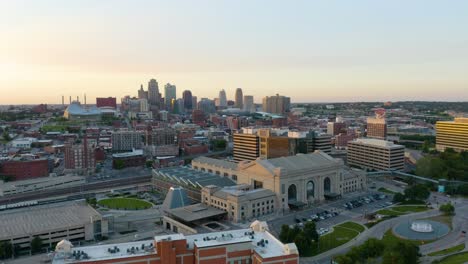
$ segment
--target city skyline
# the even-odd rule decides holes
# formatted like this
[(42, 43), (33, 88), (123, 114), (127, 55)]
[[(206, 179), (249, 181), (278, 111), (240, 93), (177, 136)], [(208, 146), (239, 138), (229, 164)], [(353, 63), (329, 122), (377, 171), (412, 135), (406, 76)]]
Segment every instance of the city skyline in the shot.
[(233, 100), (235, 89), (241, 87), (245, 95), (253, 95), (256, 103), (260, 103), (263, 97), (279, 94), (291, 97), (292, 102), (408, 101), (415, 100), (446, 101), (468, 101), (468, 81), (464, 75), (468, 64), (468, 36), (465, 26), (468, 19), (464, 13), (468, 3), (427, 1), (377, 3), (372, 1), (359, 1), (351, 3), (301, 1), (287, 4), (278, 1), (240, 2), (233, 3), (208, 1), (186, 2), (139, 1), (135, 2), (117, 1), (67, 1), (30, 1), (0, 2), (0, 35), (3, 40), (0, 44), (0, 104), (60, 104), (62, 96), (75, 98), (87, 94), (89, 104), (97, 97), (113, 97), (134, 96), (141, 85), (154, 78), (158, 81), (160, 93), (167, 82), (177, 86), (177, 98), (181, 98), (183, 90), (189, 90), (199, 98), (216, 98), (221, 89), (225, 89), (229, 100)]

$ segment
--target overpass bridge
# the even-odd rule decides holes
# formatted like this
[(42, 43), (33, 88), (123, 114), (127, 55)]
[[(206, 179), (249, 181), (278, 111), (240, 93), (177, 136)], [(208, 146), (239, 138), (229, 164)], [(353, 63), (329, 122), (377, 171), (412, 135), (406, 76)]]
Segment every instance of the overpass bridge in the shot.
[(468, 182), (451, 180), (441, 179), (434, 179), (427, 177), (419, 176), (399, 171), (395, 170), (389, 170), (385, 171), (381, 171), (367, 172), (367, 176), (370, 177), (377, 177), (394, 176), (410, 178), (422, 181), (434, 183), (434, 184), (446, 186), (449, 185), (453, 186), (454, 185), (468, 184)]

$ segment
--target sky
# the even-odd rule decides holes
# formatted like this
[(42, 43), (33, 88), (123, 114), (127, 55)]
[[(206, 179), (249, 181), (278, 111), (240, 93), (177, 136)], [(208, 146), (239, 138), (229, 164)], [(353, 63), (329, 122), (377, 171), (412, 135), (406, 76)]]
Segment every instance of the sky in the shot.
[(290, 96), (293, 102), (399, 101), (408, 100), (468, 101), (468, 1), (456, 0), (443, 1), (421, 0), (364, 1), (304, 0), (281, 1), (271, 0), (186, 0), (154, 1), (132, 0), (123, 1), (115, 0), (39, 0), (0, 0), (0, 104), (61, 103), (62, 94), (66, 98), (87, 95), (88, 103), (95, 102), (94, 98), (110, 96), (120, 98), (126, 95), (136, 96), (141, 83), (146, 88), (150, 78), (158, 79), (160, 91), (167, 82), (177, 85), (178, 97), (187, 89), (200, 98), (216, 98), (220, 89), (225, 89), (229, 99), (233, 99), (236, 87), (241, 87), (246, 95), (253, 95), (258, 103), (264, 96), (278, 94)]

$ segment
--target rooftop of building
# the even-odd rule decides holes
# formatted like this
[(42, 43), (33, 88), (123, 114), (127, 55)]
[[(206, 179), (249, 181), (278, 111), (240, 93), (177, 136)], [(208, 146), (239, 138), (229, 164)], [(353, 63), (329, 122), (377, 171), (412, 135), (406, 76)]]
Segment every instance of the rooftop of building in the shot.
[(91, 115), (99, 115), (101, 114), (101, 110), (95, 106), (84, 107), (78, 102), (73, 102), (66, 108), (65, 112), (67, 112), (72, 115), (84, 115), (82, 116)]
[[(217, 232), (197, 234), (191, 235), (175, 234), (155, 236), (153, 240), (114, 244), (110, 244), (72, 248), (71, 251), (75, 253), (79, 251), (87, 256), (87, 261), (113, 259), (146, 255), (157, 253), (153, 244), (162, 241), (171, 241), (186, 240), (187, 245), (187, 249), (192, 250), (196, 247), (199, 248), (214, 247), (232, 244), (243, 243), (250, 243), (254, 251), (263, 258), (270, 258), (293, 254), (298, 254), (297, 248), (293, 243), (289, 244), (284, 244), (267, 231), (265, 222), (254, 221), (250, 228)], [(53, 260), (53, 264), (74, 263), (78, 260), (70, 254), (66, 258), (64, 253), (57, 252)]]
[(3, 212), (0, 216), (0, 240), (16, 237), (29, 236), (56, 230), (71, 228), (71, 227), (83, 225), (90, 222), (90, 219), (98, 219), (102, 217), (98, 212), (84, 202), (68, 202), (64, 203), (61, 203), (37, 206), (28, 208), (15, 209)]
[(395, 144), (393, 142), (385, 140), (370, 138), (359, 138), (349, 142), (352, 143), (358, 143), (366, 145), (370, 145), (378, 147), (391, 148), (404, 148), (404, 146)]
[(321, 151), (317, 150), (315, 152), (307, 154), (298, 154), (294, 156), (290, 156), (270, 159), (262, 159), (258, 158), (257, 160), (246, 163), (256, 163), (262, 166), (268, 170), (273, 173), (275, 169), (280, 168), (285, 170), (289, 172), (320, 168), (321, 167), (325, 167), (338, 166), (342, 165), (342, 161), (336, 159)]
[(181, 187), (171, 187), (166, 195), (165, 199), (163, 203), (162, 207), (164, 210), (168, 210), (182, 207), (187, 206), (191, 204), (191, 202), (187, 195), (186, 190)]
[(193, 162), (196, 162), (203, 163), (227, 169), (235, 170), (237, 167), (237, 163), (232, 162), (224, 160), (217, 159), (203, 156), (193, 159), (192, 163)]
[(212, 217), (220, 216), (226, 214), (226, 212), (222, 210), (199, 203), (195, 204), (168, 210), (168, 213), (172, 216), (182, 220), (188, 223), (205, 219)]
[(12, 189), (22, 187), (26, 187), (30, 185), (39, 185), (44, 183), (59, 182), (63, 182), (77, 180), (85, 180), (85, 177), (81, 176), (73, 176), (67, 175), (69, 176), (49, 177), (43, 177), (30, 179), (15, 181), (10, 182), (6, 182), (2, 184), (1, 189)]
[(452, 121), (437, 121), (437, 123), (450, 123), (455, 124), (453, 123), (460, 124), (468, 124), (468, 117), (459, 117), (457, 118), (456, 118)]
[[(227, 196), (230, 195), (237, 197), (240, 200), (254, 200), (269, 197), (276, 195), (273, 191), (266, 189), (261, 188), (257, 189), (251, 189), (253, 190), (247, 189), (251, 186), (243, 184), (245, 185), (228, 186), (230, 187), (228, 187), (220, 188), (212, 194), (212, 195), (221, 199), (227, 199)], [(211, 186), (214, 187), (216, 186)]]
[(165, 178), (171, 181), (182, 184), (191, 185), (195, 187), (203, 187), (209, 185), (214, 185), (223, 187), (226, 186), (231, 186), (235, 185), (234, 181), (226, 177), (222, 177), (213, 173), (206, 172), (195, 170), (191, 168), (183, 166), (185, 167), (172, 167), (162, 168), (157, 170), (153, 170), (154, 174)]
[(132, 157), (141, 156), (143, 155), (143, 151), (142, 149), (138, 149), (136, 150), (131, 151), (133, 152), (117, 153), (113, 154), (112, 157), (115, 158), (127, 158)]

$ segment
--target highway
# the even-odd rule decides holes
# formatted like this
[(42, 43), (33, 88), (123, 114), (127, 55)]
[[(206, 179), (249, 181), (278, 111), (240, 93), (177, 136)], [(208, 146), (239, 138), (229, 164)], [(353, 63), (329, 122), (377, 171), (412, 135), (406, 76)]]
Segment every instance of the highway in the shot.
[(70, 195), (74, 195), (86, 192), (97, 190), (106, 189), (114, 187), (118, 187), (146, 183), (150, 183), (152, 175), (146, 175), (144, 176), (130, 177), (126, 178), (122, 178), (98, 182), (88, 183), (83, 185), (71, 187), (60, 189), (55, 189), (47, 191), (40, 191), (27, 193), (8, 196), (0, 198), (0, 205), (20, 202), (25, 201), (36, 200), (55, 197), (58, 196)]

